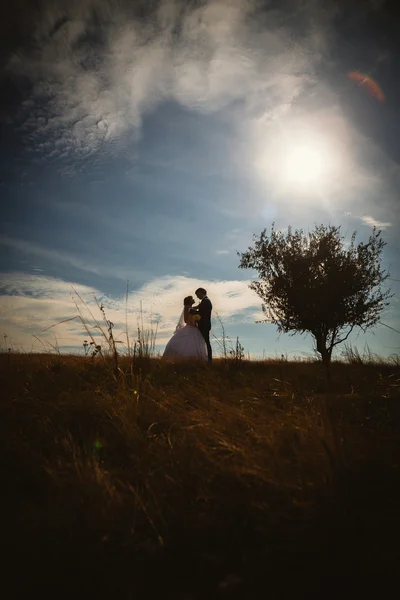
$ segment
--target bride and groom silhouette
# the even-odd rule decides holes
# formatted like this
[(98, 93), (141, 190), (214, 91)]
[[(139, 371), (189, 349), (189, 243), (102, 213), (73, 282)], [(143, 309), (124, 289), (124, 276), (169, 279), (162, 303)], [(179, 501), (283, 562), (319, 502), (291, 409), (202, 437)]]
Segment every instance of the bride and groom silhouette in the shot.
[(195, 302), (193, 296), (189, 296), (184, 299), (184, 307), (174, 334), (167, 344), (163, 356), (164, 359), (181, 359), (204, 360), (212, 361), (212, 351), (210, 341), (211, 320), (212, 304), (204, 288), (198, 288), (195, 293), (200, 302), (196, 307), (192, 307)]

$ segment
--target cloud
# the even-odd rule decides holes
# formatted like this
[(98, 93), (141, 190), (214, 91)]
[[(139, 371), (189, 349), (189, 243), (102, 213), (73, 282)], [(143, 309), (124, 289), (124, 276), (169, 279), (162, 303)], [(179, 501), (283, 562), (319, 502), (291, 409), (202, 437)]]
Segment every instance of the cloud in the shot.
[(241, 316), (242, 322), (247, 322), (246, 311), (253, 313), (260, 305), (260, 300), (253, 291), (249, 289), (247, 281), (204, 281), (181, 276), (177, 277), (166, 276), (150, 282), (130, 294), (127, 305), (124, 296), (114, 297), (106, 296), (100, 291), (89, 287), (35, 274), (27, 275), (18, 273), (0, 274), (2, 283), (0, 299), (0, 328), (16, 348), (30, 350), (32, 343), (39, 344), (34, 336), (38, 336), (43, 344), (52, 343), (56, 340), (60, 346), (79, 348), (87, 334), (79, 318), (60, 324), (64, 319), (71, 319), (79, 314), (78, 307), (84, 320), (95, 336), (100, 335), (92, 315), (102, 325), (102, 316), (95, 302), (95, 298), (104, 305), (107, 318), (114, 323), (116, 339), (125, 340), (126, 320), (127, 315), (130, 336), (135, 335), (139, 321), (143, 320), (145, 327), (158, 323), (158, 343), (164, 343), (172, 334), (181, 313), (183, 298), (200, 286), (206, 287), (214, 305), (214, 315), (218, 316), (228, 323), (233, 320), (237, 322), (237, 315)]
[(383, 222), (378, 220), (371, 216), (367, 215), (362, 217), (361, 218), (361, 219), (365, 224), (369, 226), (374, 227), (381, 229), (386, 229), (392, 226), (392, 222)]
[[(88, 160), (98, 167), (105, 156), (129, 149), (129, 160), (134, 163), (138, 157), (131, 141), (140, 138), (143, 119), (164, 101), (173, 101), (188, 109), (204, 114), (219, 113), (233, 126), (235, 144), (229, 143), (230, 175), (240, 173), (258, 182), (258, 190), (268, 187), (272, 204), (283, 207), (301, 192), (285, 189), (286, 177), (279, 179), (279, 139), (302, 127), (306, 132), (324, 132), (333, 146), (333, 167), (321, 190), (308, 193), (307, 201), (313, 211), (318, 205), (332, 212), (340, 197), (346, 203), (374, 190), (381, 196), (382, 173), (380, 169), (364, 168), (356, 163), (354, 148), (374, 145), (355, 132), (340, 109), (336, 91), (316, 74), (333, 40), (332, 22), (336, 9), (334, 3), (288, 1), (286, 10), (261, 10), (257, 0), (216, 0), (200, 3), (163, 0), (139, 18), (132, 3), (123, 0), (116, 5), (109, 0), (91, 0), (83, 3), (65, 1), (53, 5), (49, 3), (36, 23), (32, 39), (9, 58), (8, 71), (16, 76), (23, 76), (31, 82), (31, 92), (20, 108), (20, 121), (28, 149), (39, 162), (57, 161), (57, 169), (63, 176), (72, 177), (84, 171)], [(227, 216), (240, 219), (244, 210), (243, 203), (234, 201), (224, 209)], [(166, 166), (170, 171), (176, 162), (185, 171), (185, 157), (171, 158)], [(215, 163), (216, 175), (222, 171), (217, 161), (201, 160), (202, 172)], [(257, 200), (249, 199), (245, 209), (259, 208)], [(300, 102), (308, 89), (307, 104)], [(188, 168), (193, 174), (197, 168), (191, 163)]]
[[(32, 242), (3, 235), (0, 238), (0, 246), (2, 245), (24, 253), (37, 258), (41, 258), (47, 262), (59, 265), (68, 265), (81, 271), (105, 277), (109, 277), (126, 281), (129, 277), (131, 280), (135, 277), (146, 277), (147, 279), (148, 274), (136, 269), (132, 273), (127, 269), (104, 265), (96, 265), (88, 261), (79, 258), (70, 253), (57, 251), (52, 249), (46, 248)], [(34, 270), (41, 270), (35, 267)]]
[[(326, 33), (332, 11), (329, 7), (322, 9), (322, 3), (313, 2), (300, 10), (295, 3), (290, 12), (260, 11), (256, 0), (216, 0), (199, 4), (165, 0), (145, 18), (138, 18), (131, 2), (114, 3), (109, 0), (75, 2), (65, 1), (54, 5), (49, 3), (38, 20), (32, 39), (9, 59), (8, 72), (30, 79), (32, 91), (21, 107), (22, 129), (30, 147), (44, 160), (65, 159), (72, 156), (84, 159), (98, 154), (120, 151), (131, 137), (139, 134), (143, 118), (164, 100), (173, 100), (188, 108), (206, 113), (215, 112), (238, 102), (244, 102), (248, 115), (279, 113), (287, 108), (313, 78), (313, 73), (324, 52), (329, 38)], [(295, 17), (300, 12), (301, 29)], [(73, 167), (65, 173), (74, 173)]]
[(229, 254), (229, 250), (216, 250), (216, 254), (219, 255), (224, 255)]
[(70, 265), (78, 269), (96, 274), (99, 274), (99, 268), (91, 265), (82, 260), (77, 258), (72, 255), (51, 250), (40, 246), (32, 242), (3, 235), (4, 236), (0, 236), (0, 245), (6, 246), (13, 249), (48, 260)]

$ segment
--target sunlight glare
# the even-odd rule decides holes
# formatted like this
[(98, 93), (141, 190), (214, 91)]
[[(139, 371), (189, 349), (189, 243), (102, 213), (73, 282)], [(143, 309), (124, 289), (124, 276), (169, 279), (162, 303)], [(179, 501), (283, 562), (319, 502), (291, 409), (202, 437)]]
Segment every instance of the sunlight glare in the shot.
[(254, 166), (264, 182), (270, 185), (274, 193), (281, 197), (292, 198), (296, 197), (299, 201), (320, 202), (323, 197), (325, 202), (341, 186), (351, 167), (351, 158), (348, 151), (350, 146), (344, 125), (340, 119), (321, 119), (319, 123), (299, 123), (293, 122), (281, 123), (277, 126), (264, 130), (257, 131), (257, 142), (254, 146)]
[(304, 144), (294, 145), (288, 148), (282, 160), (282, 175), (286, 181), (296, 185), (314, 184), (323, 183), (325, 177), (329, 171), (329, 154), (322, 145), (314, 144)]

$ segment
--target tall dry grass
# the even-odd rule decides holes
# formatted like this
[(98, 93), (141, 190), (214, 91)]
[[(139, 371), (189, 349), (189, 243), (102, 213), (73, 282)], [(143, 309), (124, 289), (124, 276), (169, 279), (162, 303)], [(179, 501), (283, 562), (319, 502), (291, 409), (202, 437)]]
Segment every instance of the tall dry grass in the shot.
[(213, 366), (184, 363), (168, 364), (146, 357), (119, 357), (117, 378), (113, 356), (78, 357), (20, 354), (0, 357), (2, 400), (0, 406), (0, 464), (3, 476), (3, 544), (8, 553), (7, 580), (17, 597), (37, 592), (40, 596), (144, 598), (252, 598), (321, 597), (336, 597), (350, 581), (368, 592), (374, 572), (384, 587), (397, 574), (400, 494), (399, 460), (400, 374), (397, 365), (332, 364), (332, 390), (327, 394), (325, 375), (318, 364), (275, 361), (257, 363), (216, 361)]

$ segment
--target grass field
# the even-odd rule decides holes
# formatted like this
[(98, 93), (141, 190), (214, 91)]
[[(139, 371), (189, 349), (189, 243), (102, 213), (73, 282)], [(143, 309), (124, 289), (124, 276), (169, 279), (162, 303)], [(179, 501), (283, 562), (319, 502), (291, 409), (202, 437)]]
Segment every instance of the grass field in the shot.
[(2, 354), (0, 358), (1, 381), (0, 456), (2, 479), (4, 574), (1, 581), (4, 597), (101, 598), (165, 598), (188, 599), (217, 598), (298, 598), (389, 597), (389, 587), (399, 580), (400, 498), (400, 370), (398, 365), (333, 363), (330, 392), (321, 365), (310, 362), (216, 362), (212, 365), (167, 364), (155, 359), (135, 363), (122, 359), (117, 380), (111, 364), (99, 357)]

